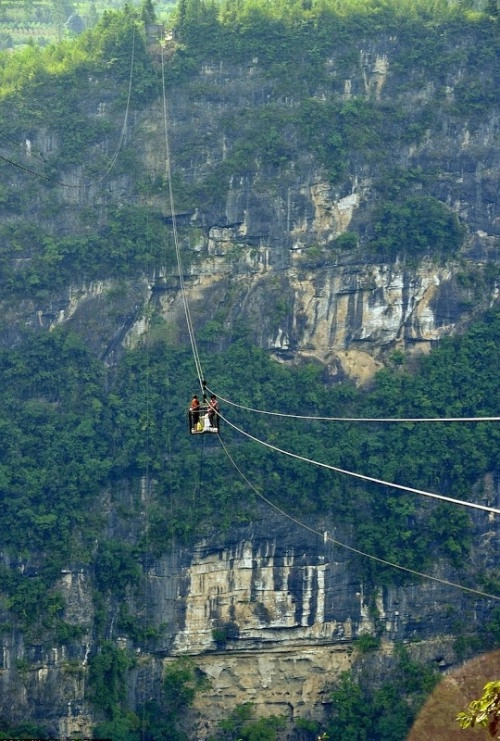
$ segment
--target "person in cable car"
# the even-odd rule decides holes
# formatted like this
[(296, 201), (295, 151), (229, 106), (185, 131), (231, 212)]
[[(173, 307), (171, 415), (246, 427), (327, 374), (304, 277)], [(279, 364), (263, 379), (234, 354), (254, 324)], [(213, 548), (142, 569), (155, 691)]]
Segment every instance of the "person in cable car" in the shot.
[(208, 404), (207, 404), (205, 395), (201, 404), (197, 395), (193, 395), (188, 411), (190, 434), (219, 433), (219, 409), (217, 399), (213, 394)]
[(195, 432), (198, 426), (200, 418), (200, 403), (197, 395), (195, 394), (192, 398), (189, 408), (189, 414), (191, 431)]
[(219, 409), (218, 402), (216, 396), (212, 393), (208, 408), (208, 412), (209, 424), (211, 428), (215, 428), (218, 432), (219, 424)]

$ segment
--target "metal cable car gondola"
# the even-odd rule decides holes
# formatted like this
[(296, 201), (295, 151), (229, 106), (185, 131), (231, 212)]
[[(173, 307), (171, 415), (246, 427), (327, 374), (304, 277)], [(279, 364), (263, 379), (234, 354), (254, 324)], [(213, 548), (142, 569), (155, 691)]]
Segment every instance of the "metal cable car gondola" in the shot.
[(220, 419), (217, 400), (215, 395), (212, 395), (208, 403), (204, 393), (202, 402), (200, 402), (196, 393), (192, 398), (188, 412), (188, 417), (189, 431), (191, 435), (196, 435), (208, 433), (218, 434), (220, 426)]

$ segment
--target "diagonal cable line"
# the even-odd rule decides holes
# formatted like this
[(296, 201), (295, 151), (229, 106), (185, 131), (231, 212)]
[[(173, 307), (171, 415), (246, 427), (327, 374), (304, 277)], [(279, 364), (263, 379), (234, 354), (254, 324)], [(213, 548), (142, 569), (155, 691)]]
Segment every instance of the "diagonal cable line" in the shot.
[(226, 404), (241, 410), (266, 415), (294, 419), (299, 419), (313, 421), (332, 421), (339, 422), (398, 423), (441, 422), (493, 422), (500, 421), (500, 417), (493, 416), (477, 417), (445, 417), (427, 418), (423, 417), (411, 418), (402, 418), (404, 417), (392, 418), (358, 417), (338, 417), (307, 415), (301, 415), (270, 411), (238, 404), (217, 393), (218, 398)]
[(126, 132), (128, 121), (132, 89), (133, 77), (133, 70), (135, 54), (136, 25), (134, 23), (133, 31), (131, 57), (129, 79), (128, 93), (125, 113), (119, 140), (115, 152), (107, 169), (98, 179), (98, 183), (101, 183), (107, 176), (113, 168), (117, 160), (122, 147)]
[[(100, 185), (111, 171), (115, 165), (122, 147), (126, 132), (132, 94), (133, 72), (135, 53), (135, 46), (136, 26), (134, 23), (133, 30), (130, 69), (126, 108), (121, 131), (118, 143), (109, 165), (102, 174), (93, 178), (84, 178), (83, 183), (88, 184), (95, 181)], [(0, 155), (1, 160), (19, 169), (40, 179), (45, 180), (63, 188), (75, 189), (81, 188), (81, 184), (73, 184), (58, 180), (55, 176), (48, 176), (38, 172), (33, 169), (20, 164), (4, 156)], [(11, 137), (7, 136), (4, 132), (0, 131), (1, 136), (19, 146)], [(42, 157), (38, 157), (44, 164), (48, 164), (46, 160)], [(25, 153), (27, 151), (25, 147), (21, 146)]]
[(406, 572), (419, 577), (435, 581), (444, 585), (453, 587), (465, 592), (474, 594), (487, 599), (500, 600), (500, 596), (484, 592), (480, 590), (463, 586), (463, 585), (412, 569), (367, 553), (361, 550), (337, 540), (328, 535), (317, 530), (289, 514), (275, 504), (261, 493), (244, 474), (231, 455), (227, 447), (219, 435), (219, 441), (226, 455), (231, 463), (248, 486), (253, 490), (255, 494), (267, 504), (281, 515), (303, 528), (323, 539), (360, 556), (390, 567)]
[(166, 170), (168, 185), (169, 201), (175, 250), (179, 276), (180, 287), (187, 327), (190, 340), (193, 357), (201, 389), (204, 390), (203, 373), (196, 343), (196, 339), (185, 288), (184, 277), (178, 234), (173, 191), (171, 168), (171, 160), (169, 136), (168, 112), (165, 80), (164, 49), (162, 45), (161, 51), (162, 86), (163, 106), (163, 115), (166, 161)]
[(458, 499), (399, 484), (388, 482), (383, 480), (347, 470), (293, 453), (262, 440), (252, 435), (234, 424), (227, 419), (219, 412), (220, 418), (236, 431), (250, 439), (274, 451), (304, 462), (309, 463), (339, 473), (350, 476), (369, 482), (401, 490), (458, 505), (487, 512), (491, 514), (500, 515), (500, 509)]

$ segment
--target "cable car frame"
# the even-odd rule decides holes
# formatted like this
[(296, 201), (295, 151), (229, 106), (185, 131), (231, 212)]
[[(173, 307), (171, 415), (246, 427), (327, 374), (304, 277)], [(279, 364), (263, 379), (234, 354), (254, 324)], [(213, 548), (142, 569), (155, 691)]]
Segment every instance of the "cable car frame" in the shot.
[(218, 434), (220, 426), (220, 418), (217, 412), (214, 412), (212, 423), (210, 425), (210, 405), (205, 402), (200, 402), (199, 406), (195, 409), (188, 409), (188, 417), (189, 431), (191, 435), (197, 435), (209, 433)]

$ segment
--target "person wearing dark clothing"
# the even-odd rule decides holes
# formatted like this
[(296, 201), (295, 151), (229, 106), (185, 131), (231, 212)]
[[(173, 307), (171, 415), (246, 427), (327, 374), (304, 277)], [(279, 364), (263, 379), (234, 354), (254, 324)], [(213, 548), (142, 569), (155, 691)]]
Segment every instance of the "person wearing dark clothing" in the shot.
[(192, 430), (196, 430), (200, 417), (200, 403), (197, 395), (193, 395), (190, 405), (189, 410), (190, 421)]
[(209, 423), (211, 427), (218, 429), (219, 427), (219, 416), (218, 412), (219, 412), (218, 402), (216, 396), (212, 395), (210, 399), (208, 410)]

